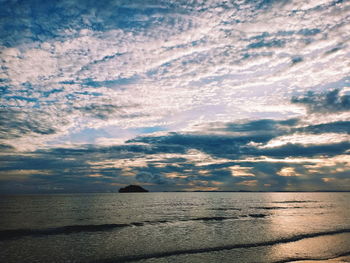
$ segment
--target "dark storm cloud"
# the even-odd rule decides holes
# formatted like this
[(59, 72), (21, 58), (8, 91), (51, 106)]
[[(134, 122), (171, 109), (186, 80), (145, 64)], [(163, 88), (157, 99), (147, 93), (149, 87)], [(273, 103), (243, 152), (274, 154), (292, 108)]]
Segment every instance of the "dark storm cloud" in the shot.
[[(289, 143), (276, 147), (267, 148), (257, 147), (251, 143), (265, 143), (282, 135), (292, 135), (293, 131), (275, 127), (276, 123), (282, 122), (271, 120), (261, 120), (240, 124), (231, 123), (227, 125), (227, 130), (251, 132), (252, 134), (239, 136), (235, 135), (210, 135), (187, 134), (173, 133), (165, 136), (153, 137), (139, 137), (129, 142), (141, 142), (150, 144), (158, 147), (175, 146), (187, 149), (196, 149), (204, 152), (216, 157), (223, 158), (230, 158), (235, 159), (240, 158), (262, 156), (267, 156), (283, 158), (288, 157), (309, 157), (321, 155), (332, 156), (345, 153), (350, 147), (350, 142), (333, 143), (316, 145), (305, 145), (297, 143)], [(302, 128), (295, 128), (293, 132), (308, 131), (312, 133), (335, 132), (343, 133), (346, 129), (347, 132), (349, 127), (345, 127), (346, 123), (337, 122), (320, 125), (310, 126)], [(281, 123), (295, 123), (296, 119), (291, 119)]]
[(335, 133), (345, 133), (350, 134), (350, 121), (339, 121), (335, 122), (332, 122), (315, 125), (310, 125), (305, 127), (297, 128), (293, 129), (294, 132), (300, 132), (316, 134), (320, 134), (328, 132)]
[(292, 103), (300, 104), (305, 105), (310, 112), (320, 112), (320, 113), (348, 111), (350, 110), (350, 95), (345, 94), (341, 95), (339, 90), (336, 89), (323, 94), (316, 94), (312, 92), (308, 92), (306, 95), (292, 98)]
[(260, 142), (266, 142), (274, 137), (270, 135), (250, 136), (239, 136), (235, 137), (227, 136), (209, 135), (187, 134), (183, 134), (178, 133), (165, 136), (154, 138), (144, 137), (140, 137), (133, 140), (130, 142), (139, 142), (148, 143), (154, 145), (158, 147), (175, 147), (173, 146), (182, 147), (187, 150), (192, 149), (196, 149), (216, 156), (229, 155), (233, 155), (237, 157), (241, 156), (240, 149), (241, 151), (241, 146), (246, 144), (253, 140)]
[[(141, 143), (145, 143), (160, 147), (169, 146), (173, 146), (182, 147), (187, 150), (192, 149), (196, 149), (213, 155), (220, 156), (230, 155), (231, 157), (235, 156), (238, 157), (249, 152), (250, 146), (245, 146), (251, 142), (260, 143), (266, 143), (275, 137), (290, 133), (291, 128), (299, 121), (295, 118), (287, 120), (279, 121), (268, 119), (235, 123), (227, 123), (223, 128), (217, 128), (208, 126), (207, 129), (197, 133), (169, 133), (164, 136), (142, 136), (131, 140), (128, 142)], [(223, 131), (228, 133), (225, 135), (217, 135), (215, 131)], [(202, 132), (208, 133), (210, 134), (202, 134)], [(247, 151), (244, 147), (247, 147)]]
[(247, 132), (256, 134), (261, 133), (266, 133), (271, 132), (276, 135), (283, 133), (288, 129), (293, 126), (297, 124), (298, 120), (298, 119), (294, 118), (292, 119), (284, 120), (280, 121), (276, 120), (266, 119), (259, 120), (240, 123), (231, 123), (227, 124), (224, 130), (228, 131), (237, 132)]

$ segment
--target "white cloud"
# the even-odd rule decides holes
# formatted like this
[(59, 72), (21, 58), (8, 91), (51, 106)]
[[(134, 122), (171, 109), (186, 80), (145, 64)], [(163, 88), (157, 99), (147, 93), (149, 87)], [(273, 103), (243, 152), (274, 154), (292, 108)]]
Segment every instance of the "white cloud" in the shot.
[(301, 174), (297, 173), (295, 169), (296, 168), (290, 167), (286, 167), (282, 168), (279, 172), (276, 173), (280, 176), (286, 177), (295, 176), (301, 176)]
[(233, 166), (231, 166), (230, 169), (232, 173), (232, 176), (237, 177), (252, 177), (256, 176), (251, 172), (252, 167), (244, 167), (237, 165)]
[(263, 148), (270, 148), (279, 147), (287, 144), (291, 144), (312, 145), (333, 144), (337, 143), (346, 142), (350, 141), (350, 135), (346, 134), (334, 133), (312, 134), (298, 133), (294, 133), (296, 134), (281, 136), (273, 139), (269, 141), (266, 145), (260, 146), (258, 147)]
[[(1, 104), (11, 107), (20, 107), (32, 111), (36, 106), (49, 113), (50, 121), (60, 126), (61, 132), (41, 139), (43, 144), (56, 137), (87, 127), (101, 128), (113, 125), (120, 128), (132, 128), (154, 126), (180, 127), (184, 129), (195, 122), (208, 121), (229, 121), (260, 116), (272, 118), (289, 117), (305, 113), (300, 107), (283, 104), (294, 94), (314, 88), (318, 89), (330, 82), (335, 82), (345, 78), (348, 74), (350, 52), (348, 43), (349, 19), (347, 10), (350, 4), (346, 2), (331, 7), (329, 0), (275, 4), (264, 10), (256, 10), (252, 2), (240, 10), (232, 7), (225, 9), (218, 6), (219, 1), (207, 1), (197, 4), (190, 9), (173, 2), (185, 11), (157, 15), (164, 21), (148, 27), (110, 29), (96, 32), (91, 29), (70, 29), (61, 31), (62, 39), (47, 39), (43, 42), (35, 42), (8, 48), (2, 47), (1, 58), (4, 65), (1, 78), (8, 80), (8, 99), (1, 98)], [(120, 107), (106, 118), (98, 118), (78, 110), (92, 104), (102, 106), (108, 104)], [(270, 142), (266, 147), (291, 140), (301, 144), (315, 140), (305, 135), (297, 135), (301, 138), (288, 137)], [(82, 18), (88, 26), (96, 18), (96, 11), (92, 10)], [(109, 10), (99, 10), (107, 17), (111, 16), (114, 6)], [(301, 57), (299, 62), (293, 64), (292, 57)], [(137, 16), (135, 20), (142, 21), (147, 17)], [(29, 137), (24, 137), (22, 142), (29, 142)], [(22, 96), (36, 100), (18, 99)], [(328, 141), (324, 136), (316, 139)], [(31, 84), (31, 90), (24, 85)], [(349, 139), (344, 135), (341, 140)], [(67, 120), (63, 124), (60, 119)]]

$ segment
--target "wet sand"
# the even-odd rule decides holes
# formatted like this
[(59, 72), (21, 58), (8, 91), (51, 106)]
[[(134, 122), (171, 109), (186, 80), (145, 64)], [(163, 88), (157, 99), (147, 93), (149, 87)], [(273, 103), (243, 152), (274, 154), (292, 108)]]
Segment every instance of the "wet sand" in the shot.
[(297, 261), (293, 261), (293, 263), (343, 263), (345, 262), (350, 263), (350, 256), (346, 256), (342, 257), (339, 257), (331, 259), (325, 260), (307, 260)]

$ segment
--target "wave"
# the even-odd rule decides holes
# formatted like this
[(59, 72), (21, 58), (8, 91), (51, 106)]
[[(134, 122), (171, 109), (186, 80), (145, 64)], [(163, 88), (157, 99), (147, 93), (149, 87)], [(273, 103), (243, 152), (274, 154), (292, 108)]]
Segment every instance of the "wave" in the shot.
[(297, 206), (289, 207), (281, 207), (274, 206), (270, 207), (250, 207), (256, 209), (271, 210), (289, 209), (295, 209), (306, 208), (304, 207)]
[(199, 221), (221, 221), (231, 219), (238, 219), (238, 217), (202, 217), (198, 218), (195, 218), (191, 220), (192, 222), (192, 220)]
[(22, 229), (4, 230), (0, 230), (0, 240), (4, 240), (23, 237), (28, 236), (42, 236), (64, 234), (69, 234), (83, 232), (91, 232), (108, 231), (120, 228), (130, 227), (161, 224), (181, 222), (196, 221), (216, 221), (231, 220), (238, 219), (238, 217), (197, 217), (199, 218), (194, 218), (174, 220), (162, 220), (152, 221), (134, 222), (122, 224), (118, 224), (82, 225), (71, 225), (53, 228), (39, 229)]
[(293, 209), (318, 209), (329, 208), (333, 206), (331, 205), (327, 205), (329, 206), (315, 206), (311, 207), (297, 206), (289, 206), (291, 207), (285, 206), (266, 206), (254, 207), (250, 207), (250, 208), (266, 210), (276, 210)]
[(266, 214), (249, 214), (250, 217), (257, 218), (263, 218), (267, 216)]
[[(320, 257), (314, 258), (298, 257), (290, 258), (277, 261), (271, 262), (274, 263), (289, 263), (298, 261), (311, 261), (330, 260), (337, 259), (337, 258), (350, 256), (350, 251), (342, 253), (333, 256), (331, 257)], [(346, 262), (344, 261), (338, 261), (341, 262)], [(338, 262), (337, 260), (336, 262)]]
[(320, 201), (310, 200), (291, 200), (289, 201), (276, 201), (271, 203), (317, 203)]
[(243, 209), (237, 208), (211, 208), (208, 210), (212, 210), (225, 211), (232, 211), (230, 210), (235, 211), (240, 211)]
[[(119, 257), (97, 261), (93, 261), (98, 263), (121, 262), (128, 262), (133, 261), (144, 260), (154, 258), (162, 258), (181, 255), (192, 254), (206, 253), (211, 252), (217, 252), (227, 250), (258, 247), (277, 245), (280, 244), (293, 242), (308, 238), (312, 238), (322, 236), (341, 234), (346, 233), (350, 233), (350, 229), (337, 229), (339, 230), (326, 231), (322, 232), (308, 233), (298, 235), (274, 240), (254, 243), (238, 244), (221, 246), (213, 247), (179, 250), (148, 254)], [(296, 260), (294, 259), (288, 259), (288, 260), (273, 262), (276, 263), (284, 263)], [(342, 256), (346, 256), (350, 254), (350, 252), (345, 253), (347, 254), (337, 255), (337, 257)]]
[(104, 231), (116, 228), (131, 226), (136, 223), (129, 224), (112, 224), (90, 225), (76, 225), (64, 226), (55, 228), (39, 229), (22, 229), (4, 230), (0, 231), (0, 240), (4, 240), (13, 238), (17, 238), (27, 236), (44, 236), (48, 235), (67, 234), (82, 232), (91, 232)]

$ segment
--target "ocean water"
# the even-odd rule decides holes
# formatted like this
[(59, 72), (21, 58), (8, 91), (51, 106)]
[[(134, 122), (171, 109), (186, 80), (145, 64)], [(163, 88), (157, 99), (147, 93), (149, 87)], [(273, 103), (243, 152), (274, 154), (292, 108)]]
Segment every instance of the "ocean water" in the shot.
[(0, 262), (191, 262), (289, 262), (308, 259), (325, 259), (350, 254), (350, 193), (150, 193), (124, 194), (76, 194), (0, 196)]

